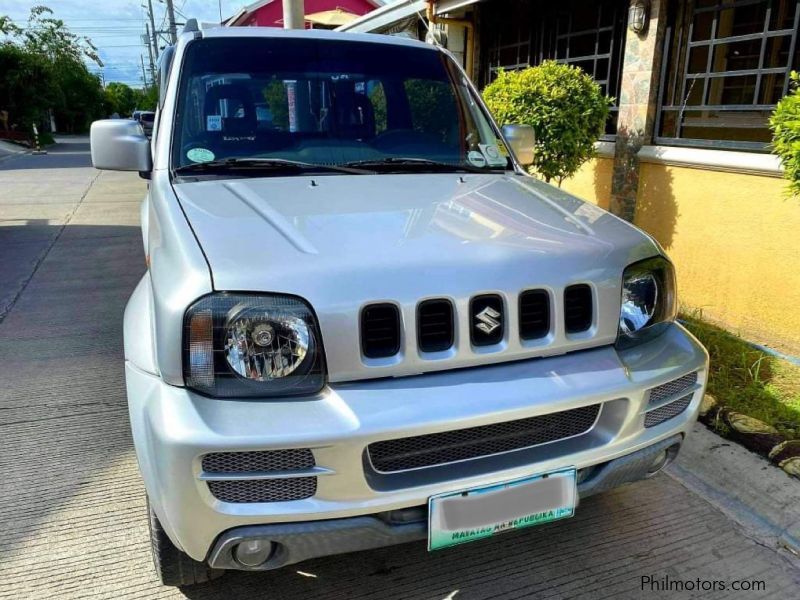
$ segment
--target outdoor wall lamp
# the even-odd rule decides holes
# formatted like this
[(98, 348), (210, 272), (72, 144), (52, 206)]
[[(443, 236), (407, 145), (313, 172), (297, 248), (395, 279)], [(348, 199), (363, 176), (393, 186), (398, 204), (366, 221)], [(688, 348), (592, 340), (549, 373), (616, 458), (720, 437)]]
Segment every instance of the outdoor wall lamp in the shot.
[(649, 0), (636, 0), (630, 4), (628, 19), (628, 26), (631, 31), (640, 35), (646, 31), (648, 23), (649, 9)]

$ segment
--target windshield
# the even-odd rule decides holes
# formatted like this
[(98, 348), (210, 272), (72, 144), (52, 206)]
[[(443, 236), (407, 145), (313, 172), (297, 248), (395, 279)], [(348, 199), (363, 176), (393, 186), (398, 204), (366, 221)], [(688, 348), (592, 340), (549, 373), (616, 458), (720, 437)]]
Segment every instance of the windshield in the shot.
[(229, 39), (215, 38), (192, 41), (187, 50), (180, 83), (173, 146), (172, 169), (195, 170), (204, 163), (229, 166), (242, 165), (242, 159), (276, 159), (326, 167), (359, 166), (370, 170), (378, 165), (422, 169), (435, 163), (440, 171), (450, 167), (486, 170), (512, 168), (505, 147), (467, 87), (462, 75), (444, 54), (432, 49), (390, 44), (304, 38), (265, 37)]

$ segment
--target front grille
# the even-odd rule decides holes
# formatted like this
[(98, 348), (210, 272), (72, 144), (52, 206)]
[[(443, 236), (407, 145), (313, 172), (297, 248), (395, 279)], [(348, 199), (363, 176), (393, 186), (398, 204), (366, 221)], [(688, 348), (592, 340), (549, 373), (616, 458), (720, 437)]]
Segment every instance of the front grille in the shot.
[(549, 296), (546, 290), (528, 290), (519, 295), (519, 329), (520, 337), (524, 340), (530, 340), (540, 338), (545, 336), (549, 333), (550, 327), (550, 317)]
[(647, 428), (656, 426), (680, 414), (688, 407), (691, 402), (693, 394), (690, 393), (682, 398), (650, 411), (645, 414), (645, 427)]
[(313, 455), (309, 449), (280, 449), (282, 450), (209, 453), (202, 457), (202, 470), (209, 473), (236, 473), (257, 472), (290, 471), (311, 468), (315, 466), (315, 461)]
[(591, 326), (593, 317), (592, 310), (592, 292), (590, 286), (586, 284), (577, 284), (566, 287), (564, 294), (565, 328), (568, 334), (579, 333), (588, 330)]
[(316, 493), (317, 477), (301, 477), (297, 478), (217, 481), (208, 481), (208, 487), (214, 497), (223, 502), (238, 503), (255, 503), (293, 501), (311, 497)]
[(435, 352), (447, 350), (454, 344), (454, 316), (452, 303), (444, 299), (435, 299), (421, 302), (418, 307), (417, 314), (417, 332), (419, 348), (424, 352)]
[(360, 323), (362, 351), (363, 355), (368, 358), (383, 358), (392, 356), (398, 353), (400, 348), (400, 320), (398, 307), (392, 304), (385, 303), (369, 305), (362, 310)]
[[(201, 461), (203, 473), (222, 475), (237, 474), (245, 477), (249, 474), (274, 474), (313, 469), (316, 464), (312, 453), (308, 448), (261, 451), (229, 452), (210, 453), (203, 456)], [(206, 482), (210, 491), (214, 497), (223, 502), (243, 503), (276, 502), (298, 500), (310, 497), (316, 493), (316, 476), (300, 476), (269, 479), (210, 480)]]
[(367, 450), (371, 464), (376, 471), (386, 473), (428, 467), (486, 456), (526, 448), (583, 434), (592, 429), (600, 410), (600, 403), (574, 409), (518, 420), (464, 429), (377, 442), (369, 445)]
[(648, 402), (650, 406), (654, 406), (667, 399), (683, 392), (697, 383), (698, 376), (697, 372), (693, 372), (651, 389), (649, 392), (649, 397)]

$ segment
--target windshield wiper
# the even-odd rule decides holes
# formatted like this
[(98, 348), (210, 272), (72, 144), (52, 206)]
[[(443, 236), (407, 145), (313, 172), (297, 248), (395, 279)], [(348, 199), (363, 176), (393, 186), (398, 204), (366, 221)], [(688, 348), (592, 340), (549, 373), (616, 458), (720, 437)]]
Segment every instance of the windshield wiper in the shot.
[(385, 169), (392, 171), (418, 171), (457, 172), (484, 173), (494, 171), (503, 167), (486, 168), (482, 168), (466, 164), (453, 164), (429, 159), (414, 157), (386, 157), (388, 158), (363, 160), (344, 163), (342, 166), (350, 168), (365, 168), (378, 170)]
[(174, 174), (194, 174), (237, 171), (275, 172), (293, 172), (300, 173), (316, 171), (322, 171), (352, 174), (368, 174), (372, 171), (347, 166), (325, 165), (279, 158), (252, 158), (229, 158), (185, 165), (174, 169)]

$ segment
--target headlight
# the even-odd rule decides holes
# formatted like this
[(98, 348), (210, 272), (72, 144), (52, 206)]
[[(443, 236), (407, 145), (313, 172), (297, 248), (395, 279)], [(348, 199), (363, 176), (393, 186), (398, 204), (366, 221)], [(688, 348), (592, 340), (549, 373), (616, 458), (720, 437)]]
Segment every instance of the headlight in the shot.
[(651, 339), (661, 333), (676, 317), (677, 305), (675, 276), (672, 264), (664, 257), (656, 257), (635, 263), (626, 268), (623, 274), (621, 312), (620, 316), (617, 346), (623, 348)]
[(321, 390), (325, 380), (324, 362), (319, 333), (315, 318), (307, 304), (296, 297), (277, 295), (252, 295), (221, 293), (207, 296), (197, 301), (187, 310), (184, 320), (184, 378), (187, 386), (209, 395), (220, 397), (267, 397), (312, 394)]

